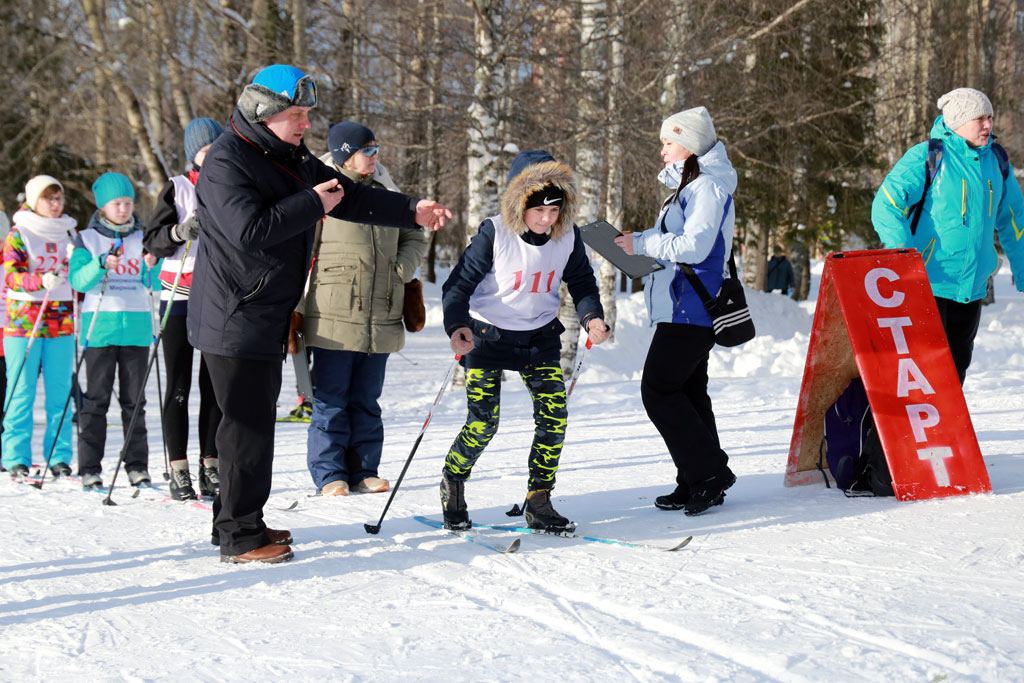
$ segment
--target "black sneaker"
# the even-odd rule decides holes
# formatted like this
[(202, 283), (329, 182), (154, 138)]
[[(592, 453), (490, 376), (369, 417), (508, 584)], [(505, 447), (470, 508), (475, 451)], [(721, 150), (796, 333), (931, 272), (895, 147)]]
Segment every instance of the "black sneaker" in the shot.
[(656, 497), (654, 504), (657, 508), (665, 510), (678, 510), (683, 509), (690, 500), (691, 496), (689, 488), (685, 484), (681, 484), (670, 494)]
[(462, 531), (470, 529), (472, 525), (468, 515), (468, 510), (464, 496), (464, 482), (452, 480), (443, 475), (440, 487), (440, 494), (445, 528), (454, 531)]
[(23, 479), (29, 477), (30, 473), (28, 467), (22, 464), (18, 464), (11, 467), (9, 471), (11, 478), (15, 480)]
[(684, 506), (684, 514), (691, 516), (701, 514), (713, 506), (722, 504), (724, 501), (725, 491), (736, 482), (736, 475), (727, 467), (724, 472), (708, 479), (692, 487), (690, 500)]
[(219, 481), (218, 458), (205, 458), (199, 472), (198, 482), (200, 495), (206, 497), (217, 497), (219, 494)]
[(68, 464), (61, 462), (51, 465), (50, 470), (54, 479), (58, 479), (72, 475), (72, 470)]
[(172, 499), (183, 501), (196, 499), (197, 495), (192, 485), (192, 481), (188, 466), (187, 460), (171, 461), (171, 478), (169, 482), (169, 494)]
[(550, 490), (537, 490), (528, 492), (524, 512), (525, 518), (530, 528), (556, 532), (572, 532), (575, 528), (575, 524), (561, 515), (553, 508), (550, 498)]

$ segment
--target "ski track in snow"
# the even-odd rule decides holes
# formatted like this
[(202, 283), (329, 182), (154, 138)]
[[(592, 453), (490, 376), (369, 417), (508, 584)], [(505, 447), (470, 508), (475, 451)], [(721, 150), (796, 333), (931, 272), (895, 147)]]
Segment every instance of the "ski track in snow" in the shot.
[[(268, 525), (294, 531), (296, 560), (272, 567), (222, 565), (209, 541), (209, 511), (166, 501), (154, 381), (148, 401), (151, 467), (158, 489), (134, 500), (121, 472), (111, 508), (73, 482), (47, 482), (42, 492), (0, 476), (0, 500), (8, 533), (0, 574), (0, 680), (313, 680), (808, 681), (827, 680), (1024, 681), (1024, 446), (1020, 412), (1024, 383), (1024, 296), (1012, 292), (1005, 270), (997, 278), (997, 305), (986, 308), (965, 392), (995, 491), (990, 495), (906, 503), (885, 499), (849, 499), (818, 484), (788, 489), (781, 483), (814, 305), (750, 292), (759, 337), (741, 349), (716, 349), (711, 357), (711, 387), (721, 439), (739, 479), (723, 506), (697, 518), (653, 509), (653, 498), (671, 489), (675, 471), (641, 406), (638, 378), (650, 333), (639, 296), (620, 298), (618, 341), (590, 352), (574, 397), (554, 504), (580, 524), (577, 533), (666, 546), (692, 533), (692, 544), (676, 554), (610, 546), (571, 539), (522, 534), (520, 552), (506, 556), (413, 521), (413, 515), (440, 516), (437, 490), (442, 460), (465, 415), (464, 392), (453, 386), (440, 405), (378, 535), (366, 535), (362, 524), (377, 521), (388, 494), (314, 499), (305, 464), (306, 424), (278, 424), (273, 498), (265, 513)], [(383, 397), (386, 437), (381, 474), (395, 482), (451, 355), (439, 330), (438, 285), (427, 285), (428, 327), (391, 358)], [(533, 428), (529, 400), (518, 376), (508, 372), (503, 388), (501, 426), (466, 488), (472, 518), (480, 523), (507, 523), (504, 511), (522, 500)], [(111, 426), (104, 465), (109, 477), (122, 444), (121, 427)], [(278, 414), (291, 410), (294, 395), (289, 362)], [(479, 530), (490, 541), (507, 545), (516, 534)], [(298, 499), (298, 508), (286, 512), (275, 506)]]

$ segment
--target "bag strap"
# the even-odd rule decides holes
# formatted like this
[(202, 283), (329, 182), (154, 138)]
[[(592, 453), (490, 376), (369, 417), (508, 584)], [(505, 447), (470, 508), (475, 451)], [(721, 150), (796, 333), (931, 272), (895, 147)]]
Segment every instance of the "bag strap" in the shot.
[[(684, 263), (679, 263), (678, 266), (687, 278), (694, 290), (696, 291), (708, 313), (714, 318), (720, 314), (720, 310), (716, 299), (712, 297), (704, 285), (700, 280), (692, 266)], [(733, 251), (730, 250), (729, 260), (728, 260), (731, 278), (737, 279), (737, 270), (734, 259)]]
[(925, 182), (921, 198), (916, 204), (911, 207), (913, 214), (910, 226), (910, 232), (912, 236), (916, 234), (916, 230), (923, 210), (923, 206), (929, 189), (941, 163), (944, 152), (944, 145), (943, 140), (935, 138), (930, 138), (928, 142), (928, 151), (925, 172)]
[(1004, 184), (1007, 180), (1009, 175), (1009, 166), (1008, 155), (1005, 149), (998, 142), (992, 142), (991, 147), (992, 151), (995, 153), (1003, 180)]

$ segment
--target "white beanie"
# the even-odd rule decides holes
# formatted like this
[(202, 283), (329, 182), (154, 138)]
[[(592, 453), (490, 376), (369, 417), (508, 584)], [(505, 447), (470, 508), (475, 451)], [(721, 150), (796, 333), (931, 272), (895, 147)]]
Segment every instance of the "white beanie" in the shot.
[(971, 120), (987, 115), (993, 115), (993, 107), (988, 97), (981, 91), (970, 88), (957, 88), (941, 96), (937, 101), (937, 105), (942, 111), (946, 126), (951, 130), (955, 130)]
[(660, 137), (677, 143), (695, 155), (700, 156), (710, 151), (717, 141), (717, 135), (706, 107), (700, 106), (679, 112), (669, 117), (662, 123)]
[(31, 210), (35, 211), (37, 202), (39, 197), (46, 188), (55, 185), (64, 191), (62, 184), (54, 177), (47, 175), (39, 175), (30, 179), (25, 186), (25, 203)]

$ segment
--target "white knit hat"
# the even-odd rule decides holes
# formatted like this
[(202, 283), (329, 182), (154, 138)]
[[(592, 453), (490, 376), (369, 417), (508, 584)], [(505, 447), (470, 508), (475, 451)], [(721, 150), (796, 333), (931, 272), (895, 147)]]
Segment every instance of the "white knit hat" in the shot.
[(34, 211), (39, 197), (46, 188), (55, 185), (60, 188), (63, 193), (64, 188), (61, 183), (54, 177), (47, 175), (39, 175), (30, 179), (25, 186), (25, 203), (30, 209)]
[(971, 120), (987, 115), (993, 115), (993, 107), (988, 97), (981, 91), (970, 88), (957, 88), (943, 95), (938, 99), (937, 104), (942, 111), (946, 126), (951, 130), (955, 130)]
[(717, 135), (710, 116), (705, 107), (701, 106), (679, 112), (665, 119), (661, 127), (660, 137), (675, 142), (694, 154), (700, 156), (710, 151), (717, 141)]

